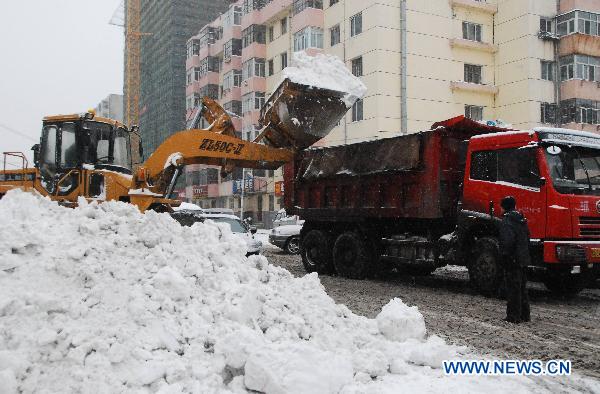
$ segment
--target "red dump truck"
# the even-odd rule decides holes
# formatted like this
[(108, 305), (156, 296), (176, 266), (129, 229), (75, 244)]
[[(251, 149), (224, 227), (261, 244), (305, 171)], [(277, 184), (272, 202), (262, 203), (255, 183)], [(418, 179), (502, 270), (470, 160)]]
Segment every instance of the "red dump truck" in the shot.
[(542, 280), (551, 291), (558, 293), (577, 293), (600, 272), (600, 136), (571, 130), (544, 128), (527, 131), (515, 131), (483, 125), (460, 116), (434, 125), (431, 130), (409, 135), (341, 146), (311, 149), (301, 152), (284, 169), (286, 210), (306, 220), (301, 235), (301, 257), (307, 272), (332, 272), (351, 278), (363, 278), (372, 274), (395, 270), (426, 274), (446, 264), (467, 266), (472, 286), (484, 294), (495, 295), (502, 284), (497, 235), (502, 213), (499, 204), (502, 197), (512, 194), (517, 200), (518, 208), (527, 217), (531, 233), (532, 275)]

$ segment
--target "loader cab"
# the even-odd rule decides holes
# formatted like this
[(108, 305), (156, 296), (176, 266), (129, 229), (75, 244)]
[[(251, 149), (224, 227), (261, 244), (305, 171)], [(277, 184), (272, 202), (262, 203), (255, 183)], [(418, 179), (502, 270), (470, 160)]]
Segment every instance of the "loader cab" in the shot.
[(130, 131), (123, 125), (113, 120), (94, 117), (93, 113), (89, 112), (83, 115), (45, 117), (42, 132), (40, 143), (36, 157), (36, 166), (39, 170), (43, 187), (51, 194), (67, 195), (77, 188), (83, 170), (107, 170), (125, 174), (132, 174), (131, 144)]

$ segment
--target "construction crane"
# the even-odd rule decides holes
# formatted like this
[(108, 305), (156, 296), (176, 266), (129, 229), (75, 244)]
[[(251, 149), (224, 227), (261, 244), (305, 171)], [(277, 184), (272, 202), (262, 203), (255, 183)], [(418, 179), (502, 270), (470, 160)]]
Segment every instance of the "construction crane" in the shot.
[(125, 103), (125, 124), (130, 126), (139, 124), (139, 112), (141, 69), (140, 63), (141, 59), (141, 38), (151, 34), (141, 32), (141, 0), (123, 0), (119, 5), (109, 23), (113, 25), (125, 28), (125, 72), (124, 91), (125, 95), (124, 99)]

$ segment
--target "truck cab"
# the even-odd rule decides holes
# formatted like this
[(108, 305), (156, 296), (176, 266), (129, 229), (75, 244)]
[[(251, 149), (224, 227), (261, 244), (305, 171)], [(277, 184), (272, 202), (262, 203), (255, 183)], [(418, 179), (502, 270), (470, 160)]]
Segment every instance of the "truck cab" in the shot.
[(464, 178), (462, 204), (459, 210), (459, 228), (462, 229), (464, 249), (472, 250), (469, 269), (472, 276), (479, 277), (480, 287), (493, 287), (500, 280), (498, 270), (491, 266), (497, 257), (492, 247), (497, 226), (503, 216), (499, 201), (510, 194), (516, 198), (517, 208), (527, 218), (531, 236), (532, 274), (541, 274), (542, 279), (550, 290), (565, 293), (578, 291), (590, 280), (596, 277), (600, 268), (600, 135), (563, 129), (537, 128), (531, 131), (513, 131), (475, 136), (470, 139)]

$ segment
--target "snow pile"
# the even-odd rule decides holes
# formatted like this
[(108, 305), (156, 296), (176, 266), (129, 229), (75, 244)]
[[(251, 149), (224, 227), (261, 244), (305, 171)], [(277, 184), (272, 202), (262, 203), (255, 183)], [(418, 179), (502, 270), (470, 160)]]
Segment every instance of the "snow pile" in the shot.
[(282, 73), (283, 79), (287, 78), (291, 81), (299, 84), (337, 91), (346, 93), (344, 100), (347, 107), (349, 108), (366, 94), (367, 89), (361, 80), (352, 74), (341, 60), (335, 56), (324, 54), (318, 54), (312, 57), (303, 51), (293, 53), (292, 65), (284, 69)]
[[(143, 215), (133, 206), (116, 202), (86, 204), (82, 199), (79, 208), (67, 209), (39, 196), (11, 190), (0, 203), (0, 392), (92, 392), (107, 393), (127, 391), (173, 393), (245, 392), (249, 390), (270, 393), (394, 392), (421, 388), (443, 392), (453, 380), (440, 371), (441, 360), (456, 357), (457, 350), (436, 336), (426, 337), (422, 314), (394, 299), (375, 320), (357, 316), (327, 296), (315, 274), (296, 279), (286, 270), (269, 265), (263, 256), (245, 257), (246, 246), (223, 225), (210, 222), (183, 228), (168, 215), (149, 212)], [(453, 378), (467, 391), (487, 390), (524, 391), (532, 386), (515, 377), (500, 387), (497, 378)]]

